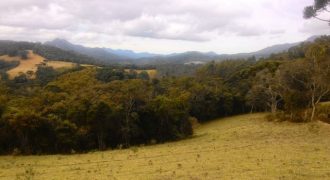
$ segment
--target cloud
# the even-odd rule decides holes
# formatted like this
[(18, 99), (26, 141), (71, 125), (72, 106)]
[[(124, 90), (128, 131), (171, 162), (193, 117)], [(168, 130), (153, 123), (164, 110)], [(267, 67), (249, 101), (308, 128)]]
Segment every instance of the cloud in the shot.
[(329, 34), (330, 30), (330, 25), (327, 23), (322, 21), (314, 20), (308, 20), (299, 28), (299, 32), (310, 34), (312, 33), (321, 34)]
[(239, 6), (235, 7), (231, 7), (229, 3), (219, 3), (214, 0), (205, 3), (183, 0), (176, 1), (170, 0), (157, 1), (151, 0), (138, 0), (134, 1), (122, 0), (113, 0), (109, 1), (101, 0), (91, 1), (83, 0), (78, 3), (75, 1), (64, 2), (63, 0), (47, 1), (28, 0), (24, 1), (14, 0), (13, 2), (7, 3), (2, 2), (3, 7), (7, 6), (1, 13), (0, 24), (2, 25), (35, 29), (69, 29), (72, 31), (86, 31), (91, 30), (95, 32), (104, 33), (122, 34), (129, 36), (135, 36), (147, 38), (180, 40), (195, 41), (206, 41), (211, 39), (205, 35), (211, 32), (225, 32), (228, 26), (237, 20), (244, 17), (246, 18), (249, 14), (245, 9)]
[(65, 12), (66, 10), (60, 6), (56, 4), (49, 4), (44, 7), (35, 6), (35, 5), (17, 9), (11, 9), (7, 11), (2, 11), (1, 13), (0, 24), (8, 26), (19, 27), (41, 29), (59, 29), (64, 28), (71, 25), (71, 22), (73, 22), (74, 18)]
[(74, 42), (89, 45), (117, 46), (115, 48), (127, 48), (162, 51), (166, 50), (173, 51), (186, 49), (191, 50), (197, 50), (205, 48), (215, 48), (207, 51), (211, 51), (221, 47), (221, 51), (233, 51), (228, 47), (242, 51), (254, 50), (262, 45), (270, 45), (281, 40), (291, 42), (319, 33), (328, 33), (327, 25), (322, 24), (313, 20), (307, 21), (302, 18), (302, 10), (305, 6), (310, 4), (310, 0), (279, 0), (275, 1), (269, 0), (239, 0), (233, 1), (219, 0), (91, 0), (12, 0), (8, 1), (0, 1), (0, 38), (4, 39), (44, 41), (57, 37), (65, 38)]
[(286, 32), (286, 30), (282, 29), (274, 29), (276, 30), (272, 30), (268, 32), (273, 35), (277, 35), (282, 34)]

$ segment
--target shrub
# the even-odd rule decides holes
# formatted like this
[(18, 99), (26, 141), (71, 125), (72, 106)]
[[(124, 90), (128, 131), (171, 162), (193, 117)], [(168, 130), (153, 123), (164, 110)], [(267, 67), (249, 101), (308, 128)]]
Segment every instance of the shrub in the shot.
[(317, 119), (318, 119), (322, 121), (328, 123), (330, 123), (330, 104), (321, 104), (317, 109), (316, 115), (317, 113)]

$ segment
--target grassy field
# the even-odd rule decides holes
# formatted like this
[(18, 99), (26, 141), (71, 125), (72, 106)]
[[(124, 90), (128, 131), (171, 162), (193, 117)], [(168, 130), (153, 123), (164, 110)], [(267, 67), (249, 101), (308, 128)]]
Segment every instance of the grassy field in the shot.
[(73, 155), (29, 156), (0, 156), (0, 179), (24, 179), (28, 178), (43, 179), (330, 179), (330, 125), (318, 122), (303, 124), (269, 122), (265, 120), (265, 114), (251, 114), (220, 119), (197, 127), (195, 135), (190, 139), (158, 145), (138, 147), (124, 150), (116, 150)]
[[(16, 67), (7, 71), (8, 74), (10, 79), (12, 79), (16, 77), (20, 73), (26, 73), (29, 71), (36, 72), (37, 70), (38, 65), (43, 64), (52, 67), (57, 70), (62, 70), (69, 69), (75, 67), (76, 63), (74, 63), (63, 61), (45, 61), (45, 58), (39, 55), (34, 53), (30, 51), (29, 50), (28, 59), (24, 60), (17, 56), (15, 57), (11, 57), (7, 55), (0, 56), (1, 61), (2, 60), (9, 61), (19, 61), (19, 65)], [(141, 73), (142, 71), (146, 71), (149, 75), (150, 78), (155, 78), (157, 74), (157, 70), (153, 69), (148, 69), (150, 70), (134, 70), (138, 73)], [(89, 67), (93, 66), (94, 68), (94, 65), (82, 64), (80, 65), (84, 67)], [(126, 69), (127, 72), (130, 69)]]
[(20, 64), (16, 67), (7, 71), (8, 74), (10, 79), (12, 79), (17, 76), (20, 72), (27, 73), (25, 72), (31, 71), (36, 72), (37, 68), (37, 65), (42, 63), (44, 60), (44, 58), (35, 54), (31, 51), (29, 51), (28, 58), (29, 59), (24, 60), (19, 57), (13, 57), (5, 56), (1, 56), (0, 59), (2, 59), (6, 61), (19, 61)]
[(21, 73), (25, 73), (29, 71), (37, 72), (37, 66), (43, 63), (45, 63), (46, 66), (50, 66), (56, 69), (71, 68), (75, 66), (75, 63), (60, 61), (45, 61), (45, 58), (36, 54), (29, 50), (28, 59), (24, 60), (19, 57), (9, 57), (8, 55), (0, 56), (0, 59), (7, 61), (19, 61), (20, 64), (16, 67), (7, 71), (8, 74), (10, 79), (12, 79)]

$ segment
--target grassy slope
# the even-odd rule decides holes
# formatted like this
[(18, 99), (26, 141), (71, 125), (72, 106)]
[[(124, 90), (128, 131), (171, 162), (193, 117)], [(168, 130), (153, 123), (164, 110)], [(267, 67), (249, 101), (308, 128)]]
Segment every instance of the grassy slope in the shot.
[[(20, 73), (25, 73), (29, 71), (37, 72), (37, 66), (41, 64), (41, 63), (45, 63), (46, 65), (58, 70), (63, 69), (68, 69), (72, 68), (77, 64), (75, 63), (63, 61), (45, 61), (45, 58), (39, 55), (34, 53), (30, 51), (29, 50), (28, 59), (24, 60), (17, 56), (15, 57), (10, 57), (7, 55), (0, 56), (1, 61), (2, 60), (9, 61), (18, 61), (21, 63), (16, 67), (7, 71), (8, 74), (10, 79), (12, 79), (16, 77)], [(149, 70), (136, 70), (137, 73), (142, 73), (140, 72), (145, 71), (149, 74), (150, 78), (155, 78), (157, 74), (157, 70), (151, 69)], [(90, 67), (88, 66), (93, 66), (95, 65), (82, 64), (81, 66)], [(126, 70), (129, 71), (129, 69)]]
[(227, 118), (205, 124), (197, 128), (194, 138), (181, 141), (158, 145), (127, 149), (75, 155), (31, 156), (21, 157), (4, 156), (0, 158), (0, 179), (11, 179), (35, 174), (36, 179), (135, 179), (175, 179), (179, 178), (186, 179), (255, 179), (330, 179), (330, 125), (318, 122), (304, 124), (282, 123), (267, 122), (264, 118), (265, 114), (252, 114)]
[(31, 51), (29, 51), (28, 58), (29, 59), (24, 60), (19, 57), (10, 57), (6, 55), (2, 56), (0, 56), (0, 59), (2, 59), (6, 61), (18, 61), (21, 63), (16, 67), (7, 71), (8, 74), (10, 79), (12, 79), (18, 75), (22, 72), (25, 73), (29, 71), (37, 72), (37, 66), (42, 63), (44, 63), (48, 66), (50, 66), (54, 68), (55, 69), (67, 68), (71, 68), (74, 67), (75, 63), (60, 61), (50, 61), (44, 62), (45, 58), (39, 55), (35, 54)]

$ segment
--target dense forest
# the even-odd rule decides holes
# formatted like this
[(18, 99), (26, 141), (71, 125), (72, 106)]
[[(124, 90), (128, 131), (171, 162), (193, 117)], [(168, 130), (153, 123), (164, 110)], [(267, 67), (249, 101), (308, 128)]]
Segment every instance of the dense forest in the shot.
[[(80, 66), (64, 72), (58, 72), (50, 67), (38, 67), (35, 79), (27, 78), (24, 74), (12, 80), (6, 78), (5, 70), (15, 67), (17, 63), (8, 64), (0, 60), (1, 79), (0, 84), (0, 153), (32, 154), (83, 152), (94, 149), (125, 148), (134, 145), (160, 143), (190, 137), (193, 133), (192, 125), (220, 117), (253, 112), (271, 111), (269, 118), (273, 120), (305, 122), (317, 119), (329, 121), (328, 108), (321, 112), (317, 110), (318, 104), (330, 100), (330, 36), (324, 36), (312, 42), (304, 43), (289, 49), (288, 52), (272, 55), (268, 58), (258, 60), (254, 58), (211, 62), (204, 65), (193, 66), (189, 65), (177, 65), (171, 69), (169, 65), (157, 66), (161, 74), (156, 78), (150, 78), (147, 73), (137, 73), (133, 71), (125, 71), (125, 67), (84, 67)], [(16, 55), (19, 51), (24, 57), (24, 51), (30, 49), (47, 58), (73, 60), (80, 57), (68, 55), (57, 57), (51, 57), (58, 55), (50, 50), (45, 51), (36, 44), (30, 44), (17, 48), (1, 47), (1, 54), (9, 54)], [(74, 62), (85, 63), (84, 57)]]

